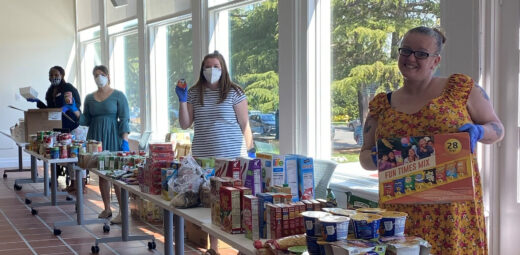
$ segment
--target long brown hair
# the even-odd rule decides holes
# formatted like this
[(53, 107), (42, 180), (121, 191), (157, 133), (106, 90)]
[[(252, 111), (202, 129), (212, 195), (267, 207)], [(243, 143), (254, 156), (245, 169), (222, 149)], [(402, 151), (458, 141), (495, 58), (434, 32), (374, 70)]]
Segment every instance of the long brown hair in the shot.
[(223, 57), (218, 51), (214, 51), (214, 52), (206, 55), (202, 61), (198, 80), (195, 85), (190, 88), (190, 90), (194, 89), (198, 89), (199, 97), (199, 104), (204, 105), (203, 101), (204, 95), (203, 97), (205, 87), (204, 86), (205, 83), (210, 83), (206, 79), (203, 74), (204, 66), (205, 61), (210, 58), (215, 58), (219, 60), (221, 67), (222, 74), (219, 80), (219, 95), (220, 93), (218, 104), (222, 103), (226, 98), (230, 90), (233, 89), (240, 94), (244, 94), (243, 90), (240, 86), (235, 83), (231, 81), (227, 67), (226, 63)]

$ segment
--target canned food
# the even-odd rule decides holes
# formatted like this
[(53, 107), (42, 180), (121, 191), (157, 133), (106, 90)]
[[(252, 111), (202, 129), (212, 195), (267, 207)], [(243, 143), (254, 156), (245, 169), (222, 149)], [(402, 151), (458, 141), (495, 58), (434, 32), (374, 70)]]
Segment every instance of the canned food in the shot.
[(52, 159), (56, 159), (60, 158), (60, 148), (58, 147), (54, 147), (50, 148), (50, 158)]
[(69, 157), (72, 158), (77, 157), (79, 154), (79, 146), (75, 145), (68, 147), (70, 148), (69, 153)]
[(68, 157), (68, 153), (67, 146), (65, 145), (61, 145), (59, 148), (60, 153), (59, 158), (66, 158)]

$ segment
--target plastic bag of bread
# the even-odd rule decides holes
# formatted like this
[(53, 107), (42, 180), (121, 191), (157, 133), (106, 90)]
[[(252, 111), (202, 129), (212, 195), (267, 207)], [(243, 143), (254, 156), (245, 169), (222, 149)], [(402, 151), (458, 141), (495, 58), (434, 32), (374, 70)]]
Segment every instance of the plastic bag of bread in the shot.
[(286, 250), (290, 247), (295, 246), (303, 246), (307, 245), (306, 241), (306, 237), (305, 233), (300, 235), (294, 235), (281, 238), (274, 240), (271, 241), (273, 242), (267, 241), (278, 250)]

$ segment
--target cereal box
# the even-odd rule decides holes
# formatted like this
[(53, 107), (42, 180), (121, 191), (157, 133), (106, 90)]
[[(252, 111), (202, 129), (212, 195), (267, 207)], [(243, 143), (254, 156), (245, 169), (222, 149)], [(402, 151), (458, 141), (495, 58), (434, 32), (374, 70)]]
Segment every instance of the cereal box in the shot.
[(215, 158), (211, 157), (199, 157), (195, 158), (197, 163), (201, 166), (203, 170), (204, 176), (205, 177), (209, 179), (210, 177), (215, 175)]
[(217, 158), (216, 160), (215, 158), (215, 176), (221, 177), (225, 176), (240, 180), (240, 160), (230, 159)]
[(388, 204), (435, 203), (442, 203), (472, 200), (474, 196), (472, 155), (470, 149), (470, 142), (468, 133), (462, 133), (439, 134), (431, 136), (425, 136), (381, 139), (377, 143), (379, 178), (379, 186), (380, 202)]
[(262, 168), (262, 192), (267, 192), (269, 187), (278, 186), (276, 185), (282, 186), (285, 182), (285, 167), (284, 156), (280, 155), (269, 154), (261, 153), (257, 153), (255, 157), (261, 160)]
[(242, 169), (245, 169), (245, 172), (241, 172), (241, 177), (245, 187), (251, 188), (253, 196), (261, 192), (261, 188), (262, 184), (261, 179), (261, 161), (258, 159), (254, 159), (240, 158), (241, 166), (242, 164)]
[(220, 205), (221, 225), (221, 229), (227, 233), (236, 234), (242, 232), (241, 223), (240, 198), (240, 192), (238, 189), (231, 187), (220, 187)]
[(243, 202), (243, 209), (242, 214), (243, 222), (243, 226), (246, 238), (254, 240), (259, 240), (258, 215), (258, 200), (256, 196), (250, 195), (244, 195), (242, 202)]
[(286, 204), (278, 204), (279, 207), (280, 205), (282, 212), (282, 235), (283, 237), (292, 235), (290, 225), (290, 215), (289, 208), (290, 206)]

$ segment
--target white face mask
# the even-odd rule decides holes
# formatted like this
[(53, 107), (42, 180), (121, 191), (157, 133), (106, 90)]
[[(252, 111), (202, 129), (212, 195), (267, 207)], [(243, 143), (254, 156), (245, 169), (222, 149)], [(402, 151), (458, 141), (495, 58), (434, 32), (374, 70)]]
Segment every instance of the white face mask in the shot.
[(61, 82), (61, 78), (53, 78), (51, 79), (50, 80), (52, 85), (55, 86), (59, 85)]
[(106, 76), (100, 75), (99, 76), (95, 78), (95, 81), (98, 87), (100, 88), (104, 87), (107, 83), (108, 82), (108, 78)]
[(203, 74), (206, 80), (212, 84), (213, 84), (219, 81), (220, 78), (222, 73), (221, 69), (220, 69), (213, 67), (211, 68), (207, 68), (203, 70)]

